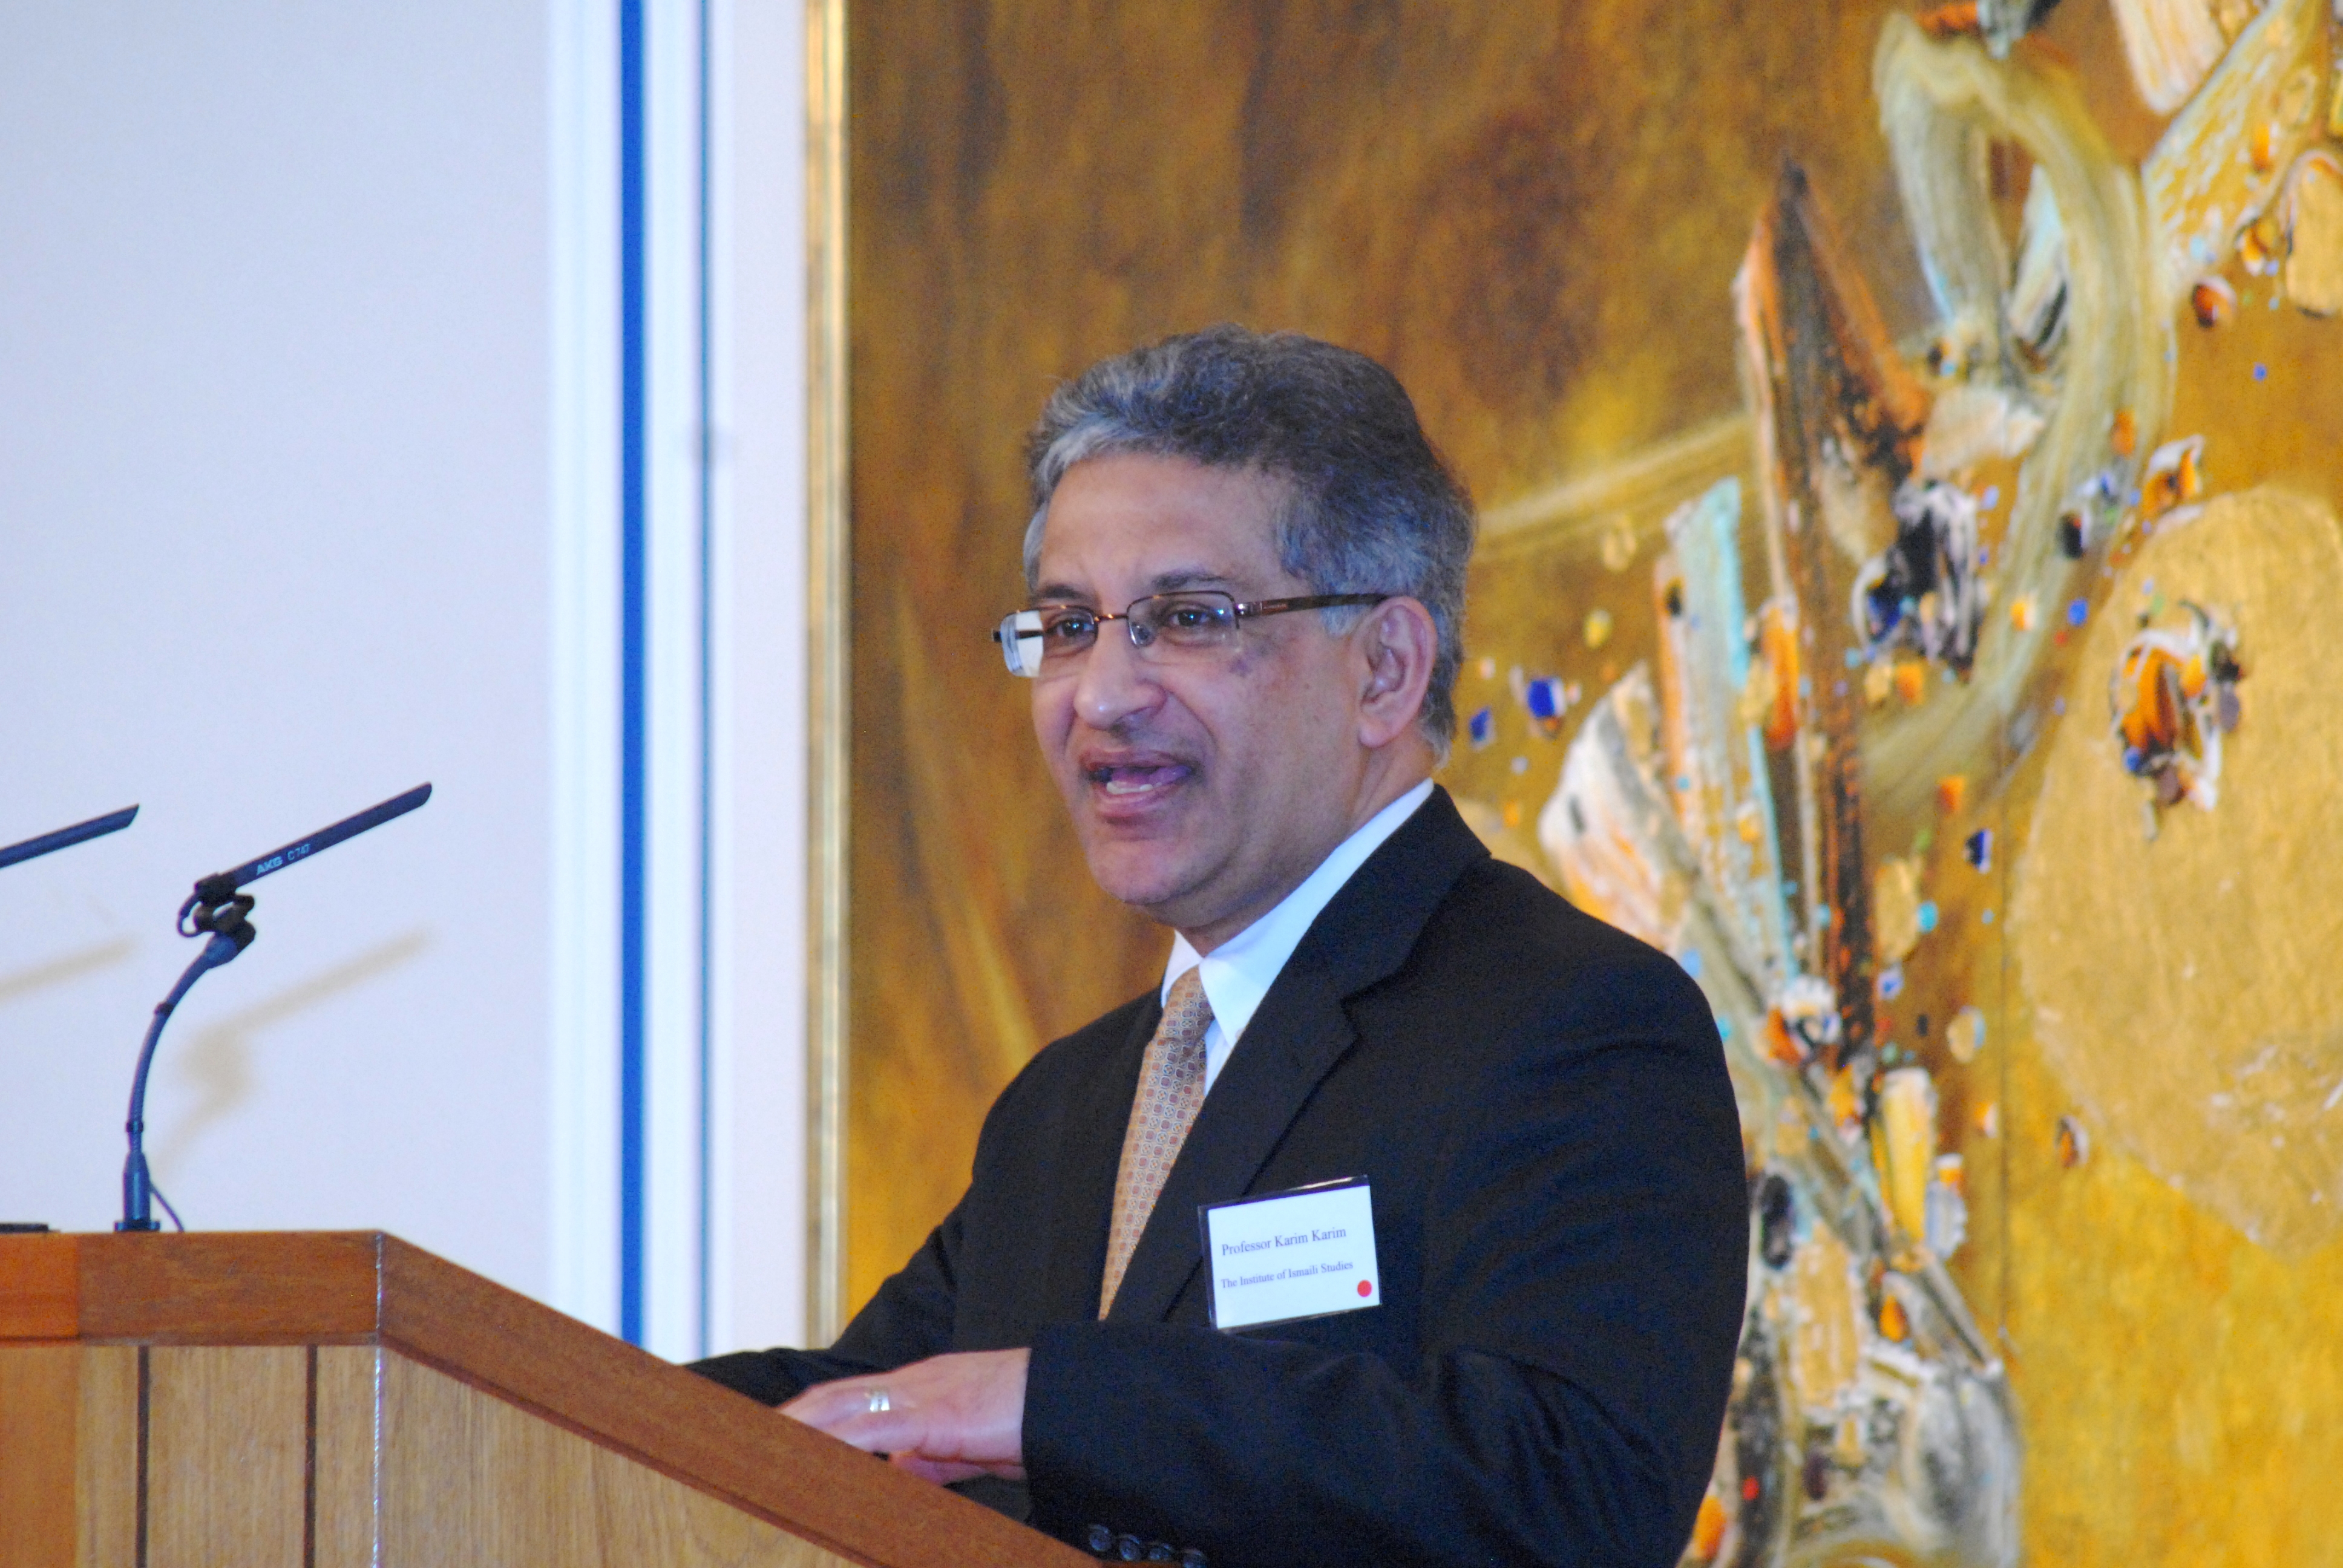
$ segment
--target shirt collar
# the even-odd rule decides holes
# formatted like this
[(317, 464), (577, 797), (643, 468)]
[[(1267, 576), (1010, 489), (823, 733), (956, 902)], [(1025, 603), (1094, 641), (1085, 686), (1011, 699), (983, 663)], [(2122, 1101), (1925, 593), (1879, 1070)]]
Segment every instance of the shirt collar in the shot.
[(1191, 968), (1201, 968), (1201, 983), (1212, 1010), (1213, 1019), (1230, 1047), (1234, 1045), (1311, 924), (1368, 858), (1430, 798), (1433, 786), (1428, 778), (1385, 806), (1327, 856), (1318, 868), (1269, 912), (1208, 955), (1200, 956), (1183, 935), (1175, 935), (1161, 993), (1167, 1001), (1172, 983)]

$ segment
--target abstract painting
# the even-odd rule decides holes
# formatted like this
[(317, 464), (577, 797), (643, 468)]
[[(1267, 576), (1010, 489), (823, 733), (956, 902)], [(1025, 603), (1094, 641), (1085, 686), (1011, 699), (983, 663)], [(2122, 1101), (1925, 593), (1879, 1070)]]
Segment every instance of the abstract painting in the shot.
[(1441, 775), (1492, 849), (1677, 959), (1710, 996), (1739, 1095), (1751, 1191), (1751, 1292), (1730, 1414), (1687, 1563), (2316, 1562), (2342, 1536), (2343, 1326), (2343, 1000), (2323, 979), (2343, 940), (2343, 709), (2325, 657), (2343, 653), (2343, 32), (2322, 0), (2016, 0), (1746, 9), (1715, 0), (1145, 5), (863, 0), (851, 7), (854, 762), (850, 1295), (861, 1300), (956, 1198), (984, 1104), (1040, 1043), (1152, 983), (1168, 939), (1092, 890), (982, 631), (1018, 596), (1019, 435), (1053, 381), (1136, 341), (1222, 319), (1310, 331), (1370, 351), (1397, 370), (1482, 506), (1455, 753)]

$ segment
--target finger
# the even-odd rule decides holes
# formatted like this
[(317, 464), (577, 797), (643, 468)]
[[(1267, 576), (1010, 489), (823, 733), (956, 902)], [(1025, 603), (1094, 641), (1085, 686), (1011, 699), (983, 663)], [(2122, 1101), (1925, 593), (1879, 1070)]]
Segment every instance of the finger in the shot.
[(949, 1484), (982, 1476), (990, 1476), (1022, 1483), (1027, 1478), (1027, 1473), (1021, 1465), (980, 1463), (967, 1461), (930, 1459), (913, 1452), (900, 1452), (888, 1455), (890, 1464), (938, 1484)]
[(867, 1411), (871, 1393), (880, 1386), (874, 1379), (858, 1378), (822, 1382), (811, 1386), (780, 1407), (783, 1413), (810, 1424), (822, 1425), (850, 1411)]
[(808, 1422), (832, 1437), (868, 1452), (920, 1458), (936, 1462), (964, 1463), (988, 1468), (988, 1455), (967, 1452), (966, 1434), (954, 1429), (949, 1422), (940, 1422), (932, 1411), (897, 1408), (882, 1412), (870, 1412), (865, 1405), (858, 1405), (826, 1420)]
[(870, 1412), (860, 1407), (829, 1415), (826, 1419), (809, 1419), (806, 1414), (794, 1417), (836, 1439), (866, 1452), (882, 1453), (919, 1452), (924, 1445), (927, 1423), (910, 1412)]
[[(781, 1414), (837, 1435), (850, 1422), (907, 1412), (914, 1402), (904, 1392), (877, 1379), (864, 1378), (817, 1384), (781, 1407)], [(887, 1392), (890, 1410), (872, 1410), (873, 1395)]]
[[(1024, 1375), (1024, 1352), (950, 1354), (880, 1373), (838, 1380), (810, 1387), (783, 1408), (783, 1413), (869, 1452), (913, 1455), (930, 1462), (979, 1465), (989, 1473), (1021, 1459), (1020, 1435)], [(872, 1410), (872, 1402), (884, 1394), (888, 1409)]]
[(890, 1454), (890, 1462), (896, 1468), (935, 1484), (943, 1485), (971, 1479), (988, 1473), (984, 1467), (964, 1462), (930, 1460), (912, 1453)]

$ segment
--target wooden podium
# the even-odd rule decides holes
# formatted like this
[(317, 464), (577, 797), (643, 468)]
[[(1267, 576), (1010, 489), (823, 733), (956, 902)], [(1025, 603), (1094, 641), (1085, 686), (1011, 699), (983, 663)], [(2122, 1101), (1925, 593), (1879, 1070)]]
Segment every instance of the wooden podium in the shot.
[(240, 1234), (0, 1235), (0, 1568), (423, 1568), (427, 1565), (764, 1565), (1084, 1564), (1084, 1555), (392, 1237), (377, 1233)]

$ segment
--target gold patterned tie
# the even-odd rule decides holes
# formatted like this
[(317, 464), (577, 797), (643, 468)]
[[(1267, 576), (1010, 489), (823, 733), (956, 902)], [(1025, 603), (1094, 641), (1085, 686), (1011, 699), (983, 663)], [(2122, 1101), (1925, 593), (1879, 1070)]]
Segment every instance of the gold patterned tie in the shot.
[(1159, 1026), (1146, 1049), (1120, 1161), (1109, 1245), (1100, 1302), (1100, 1318), (1107, 1316), (1139, 1239), (1205, 1095), (1205, 1034), (1213, 1018), (1196, 968), (1190, 968), (1174, 981)]

